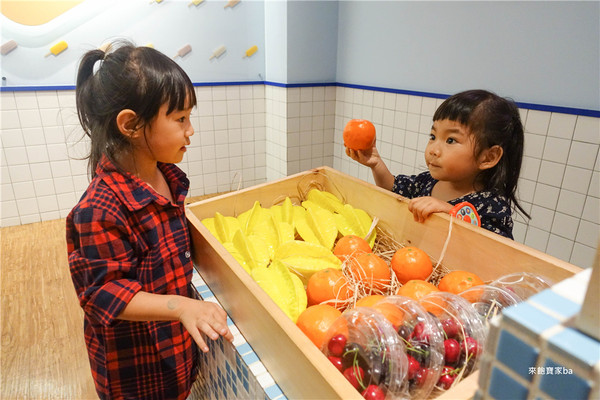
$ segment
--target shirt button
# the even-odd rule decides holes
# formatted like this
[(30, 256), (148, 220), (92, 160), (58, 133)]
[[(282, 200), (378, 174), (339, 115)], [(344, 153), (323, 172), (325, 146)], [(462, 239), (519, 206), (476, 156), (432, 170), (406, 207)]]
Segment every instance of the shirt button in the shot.
[(184, 254), (186, 258), (190, 258), (191, 256), (191, 255), (190, 251), (186, 251)]

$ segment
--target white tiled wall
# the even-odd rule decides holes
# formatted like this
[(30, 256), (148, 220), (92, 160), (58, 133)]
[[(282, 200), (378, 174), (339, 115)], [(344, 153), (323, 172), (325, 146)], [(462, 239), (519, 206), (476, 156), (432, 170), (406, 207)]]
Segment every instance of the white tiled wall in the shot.
[[(332, 86), (286, 88), (268, 85), (197, 86), (198, 106), (192, 117), (196, 132), (181, 166), (191, 180), (190, 196), (226, 191), (251, 186), (323, 165), (329, 165), (345, 173), (373, 182), (370, 170), (349, 159), (344, 153), (341, 135), (345, 123), (352, 118), (365, 118), (374, 122), (378, 133), (378, 147), (392, 172), (410, 174), (424, 171), (423, 150), (427, 142), (433, 113), (442, 100), (433, 98)], [(599, 240), (600, 212), (600, 118), (521, 109), (526, 130), (524, 163), (518, 190), (521, 202), (532, 215), (530, 222), (518, 215), (514, 232), (516, 240), (579, 266), (590, 267)], [(74, 91), (40, 91), (36, 92), (1, 92), (1, 103), (1, 227), (65, 217), (88, 184), (86, 162), (77, 159), (85, 155), (88, 141), (82, 140), (74, 103)]]

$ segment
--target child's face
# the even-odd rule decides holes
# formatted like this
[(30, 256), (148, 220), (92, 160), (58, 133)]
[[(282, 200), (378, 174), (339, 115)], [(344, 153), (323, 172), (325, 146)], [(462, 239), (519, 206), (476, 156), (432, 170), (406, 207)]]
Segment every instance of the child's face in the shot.
[(194, 134), (194, 130), (191, 124), (190, 117), (192, 108), (184, 110), (175, 110), (167, 115), (168, 104), (163, 104), (160, 108), (158, 114), (151, 122), (147, 130), (146, 135), (147, 147), (154, 159), (157, 161), (168, 163), (177, 163), (181, 161), (186, 151), (186, 146), (190, 145), (190, 137)]
[(429, 170), (433, 178), (442, 181), (448, 181), (460, 184), (472, 185), (479, 170), (478, 165), (474, 156), (474, 150), (475, 144), (473, 136), (465, 126), (455, 121), (446, 119), (434, 121), (431, 132), (429, 141), (425, 151), (425, 159)]

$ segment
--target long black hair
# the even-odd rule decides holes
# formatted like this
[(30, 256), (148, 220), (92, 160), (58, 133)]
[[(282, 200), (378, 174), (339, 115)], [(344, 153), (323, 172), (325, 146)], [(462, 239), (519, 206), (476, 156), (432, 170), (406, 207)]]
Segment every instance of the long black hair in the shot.
[(176, 62), (160, 52), (148, 47), (137, 47), (126, 41), (119, 41), (110, 45), (107, 51), (96, 49), (85, 53), (81, 60), (76, 80), (76, 103), (79, 120), (84, 132), (91, 140), (91, 148), (88, 157), (88, 171), (91, 177), (95, 176), (96, 167), (103, 153), (118, 166), (117, 157), (120, 153), (131, 150), (131, 145), (126, 137), (117, 128), (116, 116), (124, 109), (131, 109), (137, 114), (136, 128), (141, 128), (151, 122), (163, 104), (168, 104), (167, 114), (177, 110), (182, 110), (196, 105), (196, 98), (193, 85), (186, 73)]
[(491, 92), (483, 90), (469, 90), (454, 95), (446, 99), (434, 113), (433, 121), (448, 119), (459, 123), (467, 127), (474, 136), (475, 142), (475, 157), (478, 158), (482, 151), (495, 145), (499, 145), (503, 150), (503, 155), (497, 164), (492, 168), (481, 171), (475, 180), (487, 191), (494, 191), (506, 197), (510, 203), (528, 218), (531, 218), (516, 199), (516, 190), (522, 163), (524, 143), (524, 131), (517, 105), (512, 100), (501, 97)]

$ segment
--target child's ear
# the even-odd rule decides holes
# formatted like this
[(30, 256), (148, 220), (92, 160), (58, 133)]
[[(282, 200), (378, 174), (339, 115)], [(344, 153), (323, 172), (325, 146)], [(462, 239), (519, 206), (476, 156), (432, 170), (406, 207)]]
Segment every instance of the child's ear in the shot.
[(133, 138), (138, 130), (136, 126), (138, 122), (138, 118), (136, 113), (132, 110), (128, 109), (123, 109), (125, 110), (120, 111), (116, 118), (117, 127), (122, 134), (129, 138)]
[(500, 145), (495, 145), (485, 150), (484, 150), (480, 156), (479, 168), (482, 170), (493, 168), (499, 162), (503, 155), (503, 149)]

